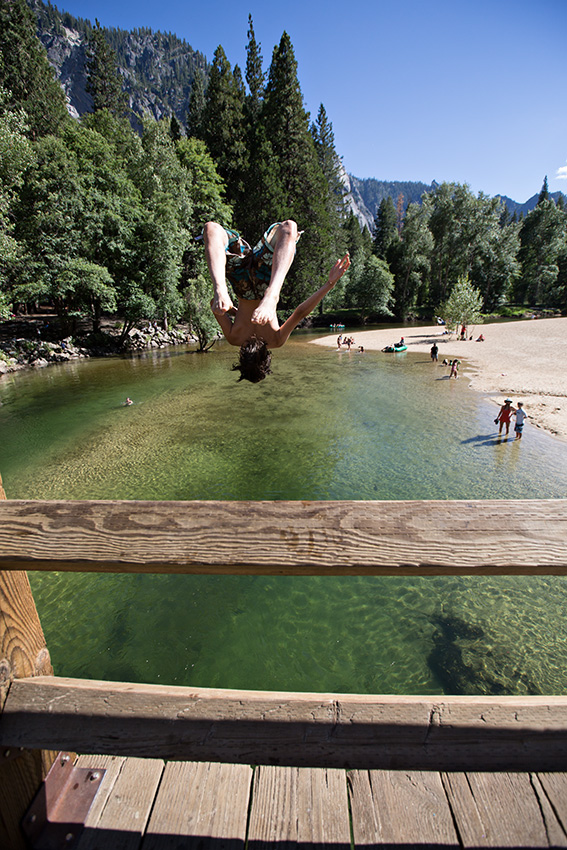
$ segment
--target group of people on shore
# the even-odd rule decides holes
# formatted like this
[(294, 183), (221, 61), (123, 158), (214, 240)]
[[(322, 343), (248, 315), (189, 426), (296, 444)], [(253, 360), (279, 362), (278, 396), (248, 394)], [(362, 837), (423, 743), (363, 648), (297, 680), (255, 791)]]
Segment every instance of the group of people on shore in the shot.
[(498, 437), (500, 437), (504, 428), (506, 438), (508, 437), (510, 428), (511, 418), (513, 415), (515, 418), (515, 440), (520, 440), (522, 437), (523, 427), (528, 415), (523, 409), (523, 403), (518, 401), (516, 409), (512, 405), (512, 400), (507, 397), (500, 409), (498, 416), (495, 418), (494, 423), (499, 425)]
[[(348, 336), (340, 334), (337, 338), (337, 350), (341, 350), (344, 345), (350, 352), (355, 343), (353, 336)], [(360, 352), (364, 352), (364, 346), (359, 346), (357, 350)]]

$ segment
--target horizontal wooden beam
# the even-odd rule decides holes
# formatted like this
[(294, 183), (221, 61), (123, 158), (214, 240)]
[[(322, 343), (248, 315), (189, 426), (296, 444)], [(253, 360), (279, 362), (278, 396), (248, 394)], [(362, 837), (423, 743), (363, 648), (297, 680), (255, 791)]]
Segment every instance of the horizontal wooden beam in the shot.
[(373, 696), (235, 691), (39, 677), (14, 681), (0, 723), (0, 747), (44, 747), (81, 752), (184, 760), (322, 767), (459, 770), (563, 770), (567, 759), (567, 697), (517, 697)]
[(246, 502), (58, 501), (9, 501), (0, 502), (0, 569), (117, 572), (320, 575), (513, 574), (567, 574), (567, 500), (411, 501), (282, 501)]

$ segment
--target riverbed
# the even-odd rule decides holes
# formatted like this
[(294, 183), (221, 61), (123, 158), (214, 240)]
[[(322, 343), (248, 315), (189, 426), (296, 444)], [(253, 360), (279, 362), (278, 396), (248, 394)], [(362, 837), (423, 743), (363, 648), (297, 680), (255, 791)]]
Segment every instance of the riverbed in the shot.
[[(0, 385), (0, 467), (8, 497), (38, 499), (412, 499), (567, 498), (567, 445), (527, 425), (521, 444), (497, 439), (492, 401), (449, 376), (422, 354), (388, 356), (377, 352), (334, 352), (308, 344), (309, 335), (298, 335), (273, 356), (273, 375), (260, 385), (238, 383), (231, 369), (235, 351), (222, 344), (206, 355), (182, 349), (54, 366), (36, 373), (5, 376)], [(373, 693), (560, 693), (567, 687), (567, 582), (557, 577), (334, 578), (86, 575), (37, 573), (30, 576), (56, 672), (61, 675), (221, 687)]]

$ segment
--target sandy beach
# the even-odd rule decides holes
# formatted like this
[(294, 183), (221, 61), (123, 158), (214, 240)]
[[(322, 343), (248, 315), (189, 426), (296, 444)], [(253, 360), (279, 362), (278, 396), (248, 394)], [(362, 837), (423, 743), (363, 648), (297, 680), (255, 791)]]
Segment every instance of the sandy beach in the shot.
[[(454, 335), (443, 334), (443, 327), (437, 326), (361, 331), (354, 334), (355, 347), (362, 345), (366, 350), (381, 351), (385, 346), (397, 342), (402, 334), (410, 352), (429, 354), (432, 344), (436, 342), (439, 349), (439, 361), (435, 368), (447, 369), (441, 365), (443, 360), (457, 357), (461, 362), (459, 380), (467, 380), (473, 389), (494, 396), (494, 404), (499, 406), (508, 395), (514, 402), (522, 401), (529, 416), (528, 427), (524, 429), (524, 439), (529, 433), (529, 425), (537, 426), (562, 439), (567, 441), (567, 318), (553, 318), (478, 325), (473, 330), (473, 340), (462, 341)], [(313, 341), (316, 344), (336, 349), (337, 332)], [(485, 338), (484, 342), (475, 342), (481, 332)]]

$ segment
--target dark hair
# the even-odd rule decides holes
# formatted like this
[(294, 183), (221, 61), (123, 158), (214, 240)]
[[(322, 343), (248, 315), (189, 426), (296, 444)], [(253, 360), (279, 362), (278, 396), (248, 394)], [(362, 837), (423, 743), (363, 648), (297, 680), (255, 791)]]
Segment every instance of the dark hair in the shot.
[(239, 362), (232, 367), (233, 371), (240, 371), (240, 376), (239, 381), (245, 379), (251, 382), (256, 383), (264, 379), (267, 375), (271, 373), (270, 365), (271, 361), (271, 352), (264, 340), (253, 336), (246, 343), (241, 346), (239, 354)]

